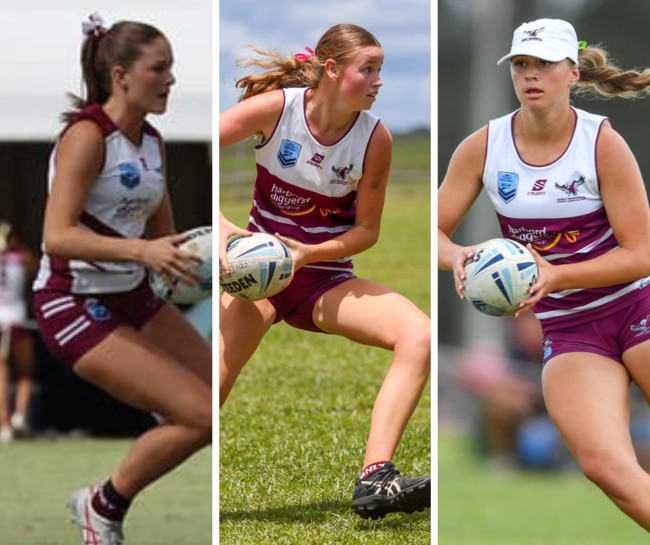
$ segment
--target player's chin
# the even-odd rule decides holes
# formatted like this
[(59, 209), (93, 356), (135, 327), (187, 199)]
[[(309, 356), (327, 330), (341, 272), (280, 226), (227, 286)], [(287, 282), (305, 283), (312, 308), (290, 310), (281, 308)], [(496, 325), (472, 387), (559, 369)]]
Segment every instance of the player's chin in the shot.
[(167, 106), (165, 105), (163, 106), (157, 106), (151, 107), (148, 112), (154, 115), (161, 115), (167, 112)]
[(153, 114), (164, 114), (167, 110), (167, 97), (163, 98), (160, 98), (152, 102), (149, 108), (149, 112)]

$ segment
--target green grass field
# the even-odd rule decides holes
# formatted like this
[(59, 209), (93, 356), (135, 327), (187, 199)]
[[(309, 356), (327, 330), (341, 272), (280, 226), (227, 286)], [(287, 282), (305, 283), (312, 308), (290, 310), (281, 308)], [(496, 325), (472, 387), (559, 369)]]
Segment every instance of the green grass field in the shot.
[[(77, 526), (69, 522), (69, 515), (65, 504), (70, 493), (78, 487), (104, 480), (130, 445), (130, 440), (71, 439), (50, 441), (40, 439), (0, 445), (0, 458), (2, 465), (0, 472), (0, 544), (5, 545), (76, 545), (81, 543), (81, 536)], [(211, 449), (206, 449), (144, 492), (135, 500), (125, 526), (125, 536), (129, 545), (209, 545), (212, 541), (212, 489), (211, 485), (212, 465)]]
[(498, 470), (491, 468), (473, 455), (468, 440), (441, 432), (438, 442), (438, 545), (639, 545), (648, 543), (648, 534), (618, 510), (595, 485), (587, 481), (580, 472), (554, 473), (542, 473)]
[[(219, 535), (221, 545), (277, 544), (324, 545), (386, 544), (425, 545), (431, 544), (431, 511), (408, 515), (392, 514), (380, 521), (364, 521), (350, 511), (349, 505), (355, 478), (361, 469), (372, 404), (390, 361), (390, 352), (361, 346), (341, 338), (298, 331), (280, 323), (273, 327), (243, 372), (220, 414)], [(427, 170), (428, 139), (406, 147), (416, 160), (404, 162), (416, 174), (391, 179), (379, 244), (355, 259), (357, 274), (383, 282), (415, 301), (428, 314), (430, 309), (430, 188)], [(404, 474), (429, 474), (431, 461), (430, 393), (427, 389), (410, 423), (394, 461)], [(245, 187), (221, 186), (220, 207), (227, 217), (240, 224), (246, 224), (252, 183)]]

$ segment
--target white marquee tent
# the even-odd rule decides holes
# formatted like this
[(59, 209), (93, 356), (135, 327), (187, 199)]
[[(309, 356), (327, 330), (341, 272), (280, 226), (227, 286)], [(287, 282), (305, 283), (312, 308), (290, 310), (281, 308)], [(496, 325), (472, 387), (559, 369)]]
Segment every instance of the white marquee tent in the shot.
[(79, 93), (81, 88), (79, 56), (82, 38), (81, 23), (92, 11), (97, 11), (108, 26), (114, 22), (125, 19), (142, 21), (155, 25), (166, 34), (172, 45), (175, 58), (174, 71), (177, 81), (171, 96), (167, 114), (151, 119), (168, 140), (193, 141), (211, 141), (211, 95), (213, 66), (212, 43), (212, 19), (211, 0), (99, 0), (92, 2), (84, 0), (22, 0), (22, 2), (0, 2), (0, 141), (20, 141), (51, 140), (60, 127), (58, 116), (68, 105), (65, 93), (70, 92)]

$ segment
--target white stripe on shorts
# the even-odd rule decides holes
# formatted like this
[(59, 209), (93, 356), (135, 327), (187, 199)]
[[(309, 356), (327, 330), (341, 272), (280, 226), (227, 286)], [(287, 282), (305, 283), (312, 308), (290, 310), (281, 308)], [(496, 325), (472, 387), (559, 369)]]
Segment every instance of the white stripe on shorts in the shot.
[(42, 309), (44, 318), (48, 318), (58, 313), (68, 309), (74, 306), (74, 298), (70, 296), (64, 296), (66, 297), (61, 297), (48, 302), (42, 305)]
[(88, 328), (91, 324), (90, 320), (83, 316), (82, 316), (55, 334), (54, 336), (60, 346), (65, 346), (68, 342)]

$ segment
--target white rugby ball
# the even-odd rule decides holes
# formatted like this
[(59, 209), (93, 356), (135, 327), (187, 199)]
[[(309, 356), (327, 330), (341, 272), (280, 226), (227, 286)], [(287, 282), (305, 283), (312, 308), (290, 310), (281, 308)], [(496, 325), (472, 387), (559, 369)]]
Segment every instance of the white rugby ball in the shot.
[(150, 283), (154, 292), (160, 297), (176, 304), (195, 304), (212, 296), (212, 226), (201, 226), (189, 230), (183, 233), (187, 238), (181, 243), (180, 248), (198, 254), (203, 261), (197, 264), (194, 272), (198, 278), (197, 282), (193, 284), (186, 283), (177, 278), (153, 272), (150, 275)]
[(465, 298), (471, 303), (474, 308), (487, 315), (494, 316), (505, 316), (514, 313), (519, 307), (520, 302), (530, 296), (529, 289), (538, 279), (538, 268), (532, 253), (522, 244), (513, 240), (501, 238), (495, 238), (480, 244), (476, 249), (473, 256), (465, 262)]
[(230, 270), (229, 274), (220, 273), (220, 285), (223, 290), (236, 298), (247, 301), (255, 301), (271, 297), (284, 289), (291, 279), (293, 263), (291, 254), (285, 244), (273, 235), (255, 232), (251, 236), (235, 237), (229, 242), (227, 250), (227, 260)]

